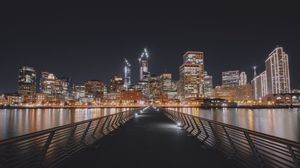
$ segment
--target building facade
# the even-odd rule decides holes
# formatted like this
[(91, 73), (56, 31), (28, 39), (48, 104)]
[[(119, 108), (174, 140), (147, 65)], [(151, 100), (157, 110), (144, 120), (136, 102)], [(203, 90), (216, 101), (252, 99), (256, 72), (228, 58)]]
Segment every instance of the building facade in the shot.
[(288, 54), (285, 53), (282, 47), (276, 47), (269, 55), (269, 56), (265, 62), (267, 79), (267, 93), (270, 94), (277, 94), (290, 93), (291, 91), (290, 86), (290, 82), (289, 63)]
[(18, 94), (23, 95), (21, 96), (25, 96), (34, 95), (36, 92), (36, 72), (33, 67), (24, 66), (19, 69), (18, 84)]
[(187, 51), (183, 56), (183, 64), (181, 65), (179, 69), (180, 73), (179, 85), (178, 92), (180, 99), (195, 98), (203, 97), (204, 96), (203, 92), (204, 74), (204, 54), (203, 52), (193, 51)]
[(76, 98), (77, 100), (85, 97), (86, 94), (86, 90), (85, 85), (75, 85), (74, 84), (72, 93), (75, 100)]
[(208, 97), (212, 97), (213, 93), (213, 78), (210, 74), (209, 76), (208, 74), (205, 70), (204, 77), (204, 96), (210, 98)]
[(266, 96), (267, 96), (268, 92), (267, 85), (267, 74), (265, 70), (264, 72), (263, 72), (259, 75), (254, 77), (254, 78), (251, 83), (253, 88), (253, 96), (256, 100), (261, 99)]
[(85, 83), (85, 89), (86, 97), (101, 98), (103, 97), (104, 93), (104, 83), (102, 81), (98, 80), (90, 80)]
[(41, 93), (43, 93), (49, 96), (51, 96), (63, 99), (67, 98), (69, 96), (70, 86), (70, 82), (66, 78), (62, 79), (57, 78), (53, 73), (46, 72), (42, 72), (41, 74), (40, 85), (40, 89)]
[(162, 93), (166, 95), (168, 99), (176, 99), (177, 97), (177, 86), (175, 82), (174, 82), (172, 78), (172, 74), (170, 73), (162, 73), (160, 76), (160, 85)]
[(233, 71), (228, 71), (222, 72), (222, 86), (225, 87), (234, 87), (239, 85), (240, 77), (239, 71), (237, 70)]
[(109, 91), (110, 93), (119, 92), (121, 91), (124, 85), (123, 78), (121, 76), (117, 75), (113, 75), (111, 79), (109, 87)]
[(246, 72), (241, 72), (240, 74), (239, 85), (242, 86), (246, 85), (247, 83), (247, 76)]

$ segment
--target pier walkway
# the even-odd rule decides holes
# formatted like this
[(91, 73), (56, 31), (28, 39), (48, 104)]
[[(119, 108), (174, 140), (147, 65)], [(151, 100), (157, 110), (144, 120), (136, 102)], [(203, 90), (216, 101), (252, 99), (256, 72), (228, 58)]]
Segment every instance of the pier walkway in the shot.
[(233, 167), (232, 163), (216, 152), (206, 148), (204, 146), (198, 139), (192, 136), (188, 135), (188, 133), (167, 117), (165, 115), (162, 111), (158, 111), (153, 108), (149, 108), (142, 113), (140, 113), (117, 130), (106, 136), (95, 145), (67, 160), (62, 165), (62, 167), (93, 167), (116, 168), (126, 167), (131, 168), (174, 168), (205, 167)]

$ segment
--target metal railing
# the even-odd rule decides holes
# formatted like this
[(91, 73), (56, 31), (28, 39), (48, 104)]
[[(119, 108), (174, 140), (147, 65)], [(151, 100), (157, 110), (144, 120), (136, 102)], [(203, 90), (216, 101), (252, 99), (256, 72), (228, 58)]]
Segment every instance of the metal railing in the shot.
[(233, 160), (237, 165), (237, 167), (273, 167), (280, 168), (278, 167), (291, 168), (300, 167), (300, 143), (277, 137), (253, 131), (207, 119), (171, 110), (166, 109), (166, 115), (189, 133), (199, 139), (203, 143), (214, 149), (221, 151), (227, 158)]
[(24, 168), (29, 167), (58, 167), (62, 161), (70, 157), (74, 154), (85, 149), (93, 144), (98, 140), (104, 136), (115, 130), (132, 118), (134, 115), (135, 110), (127, 111), (88, 120), (69, 124), (20, 136), (0, 141), (0, 167), (10, 168), (11, 167), (16, 168), (20, 167)]

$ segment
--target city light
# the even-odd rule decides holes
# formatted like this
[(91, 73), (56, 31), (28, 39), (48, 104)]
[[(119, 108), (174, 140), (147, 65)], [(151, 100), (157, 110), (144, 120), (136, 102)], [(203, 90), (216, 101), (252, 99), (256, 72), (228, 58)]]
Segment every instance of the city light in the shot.
[[(169, 106), (176, 107), (271, 107), (300, 106), (300, 99), (297, 92), (292, 93), (290, 86), (289, 67), (288, 57), (282, 47), (276, 47), (269, 55), (266, 61), (266, 69), (259, 74), (256, 74), (257, 66), (253, 66), (254, 76), (250, 83), (248, 80), (248, 76), (245, 71), (235, 70), (231, 70), (222, 72), (222, 84), (214, 87), (213, 82), (213, 78), (204, 68), (204, 53), (200, 51), (187, 51), (183, 56), (183, 63), (179, 69), (179, 81), (172, 80), (172, 73), (163, 73), (160, 75), (154, 75), (149, 72), (149, 52), (145, 47), (138, 59), (139, 65), (139, 80), (136, 84), (132, 83), (131, 69), (133, 65), (124, 57), (124, 77), (117, 74), (113, 75), (109, 84), (105, 84), (102, 80), (89, 80), (81, 84), (74, 84), (70, 77), (57, 77), (57, 75), (49, 72), (41, 72), (40, 82), (36, 82), (38, 74), (33, 67), (24, 66), (19, 69), (18, 82), (18, 93), (14, 94), (3, 94), (0, 98), (0, 106), (9, 107), (114, 107), (146, 107), (139, 112), (143, 113), (150, 105), (157, 111), (159, 111), (159, 107)], [(273, 62), (277, 62), (276, 67), (270, 66)], [(285, 94), (286, 98), (282, 99), (280, 95)], [(39, 87), (39, 92), (36, 91)]]

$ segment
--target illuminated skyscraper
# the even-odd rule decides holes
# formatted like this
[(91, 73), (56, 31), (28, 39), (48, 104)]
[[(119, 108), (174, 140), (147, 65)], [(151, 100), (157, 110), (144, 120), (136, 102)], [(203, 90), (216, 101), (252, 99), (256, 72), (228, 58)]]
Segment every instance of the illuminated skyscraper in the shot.
[(121, 76), (117, 75), (113, 75), (111, 79), (109, 88), (109, 92), (112, 93), (120, 92), (124, 84), (123, 82), (123, 78)]
[(289, 63), (288, 55), (284, 52), (282, 47), (277, 47), (270, 53), (268, 58), (265, 62), (267, 79), (267, 86), (268, 94), (274, 94), (289, 93), (291, 92), (290, 85)]
[(43, 93), (50, 95), (55, 95), (55, 85), (57, 78), (53, 73), (46, 72), (42, 72), (41, 74), (40, 85), (40, 91)]
[(239, 71), (237, 70), (233, 71), (228, 71), (222, 72), (222, 86), (225, 87), (234, 87), (239, 85), (240, 77)]
[(165, 93), (169, 99), (175, 99), (177, 95), (177, 87), (175, 83), (172, 79), (172, 74), (170, 73), (162, 73), (159, 78), (160, 82), (160, 88), (164, 95)]
[(247, 74), (245, 72), (241, 72), (240, 74), (239, 85), (242, 86), (246, 85), (247, 83)]
[(65, 78), (61, 79), (57, 78), (53, 73), (46, 72), (42, 72), (40, 82), (40, 90), (41, 92), (50, 96), (57, 96), (61, 98), (67, 98), (69, 95), (70, 87), (70, 79)]
[(144, 50), (141, 55), (139, 59), (140, 73), (140, 81), (144, 81), (146, 78), (150, 77), (150, 72), (148, 70), (148, 64), (149, 54), (146, 48), (144, 48)]
[(210, 74), (209, 76), (205, 70), (204, 77), (204, 84), (203, 89), (204, 87), (204, 96), (207, 97), (212, 97), (213, 87), (213, 78)]
[(266, 96), (267, 94), (267, 74), (265, 70), (264, 72), (263, 72), (259, 75), (254, 77), (254, 78), (251, 83), (252, 83), (253, 91), (254, 95), (253, 95), (256, 100), (257, 98), (257, 100), (262, 98)]
[(19, 69), (18, 84), (18, 92), (20, 95), (24, 95), (24, 96), (28, 95), (32, 95), (36, 93), (36, 71), (31, 67), (24, 66)]
[(102, 98), (104, 94), (104, 85), (102, 81), (98, 80), (90, 80), (86, 82), (85, 85), (86, 92), (86, 96), (97, 98)]
[(124, 74), (124, 88), (127, 89), (131, 86), (131, 64), (129, 63), (127, 59), (125, 59)]
[(203, 52), (193, 51), (187, 51), (183, 56), (183, 63), (180, 67), (180, 76), (179, 83), (178, 94), (181, 99), (192, 98), (198, 98), (204, 96), (203, 92), (204, 74), (204, 54)]
[(84, 98), (86, 94), (86, 90), (85, 85), (75, 85), (74, 84), (72, 93), (74, 98), (77, 99)]

